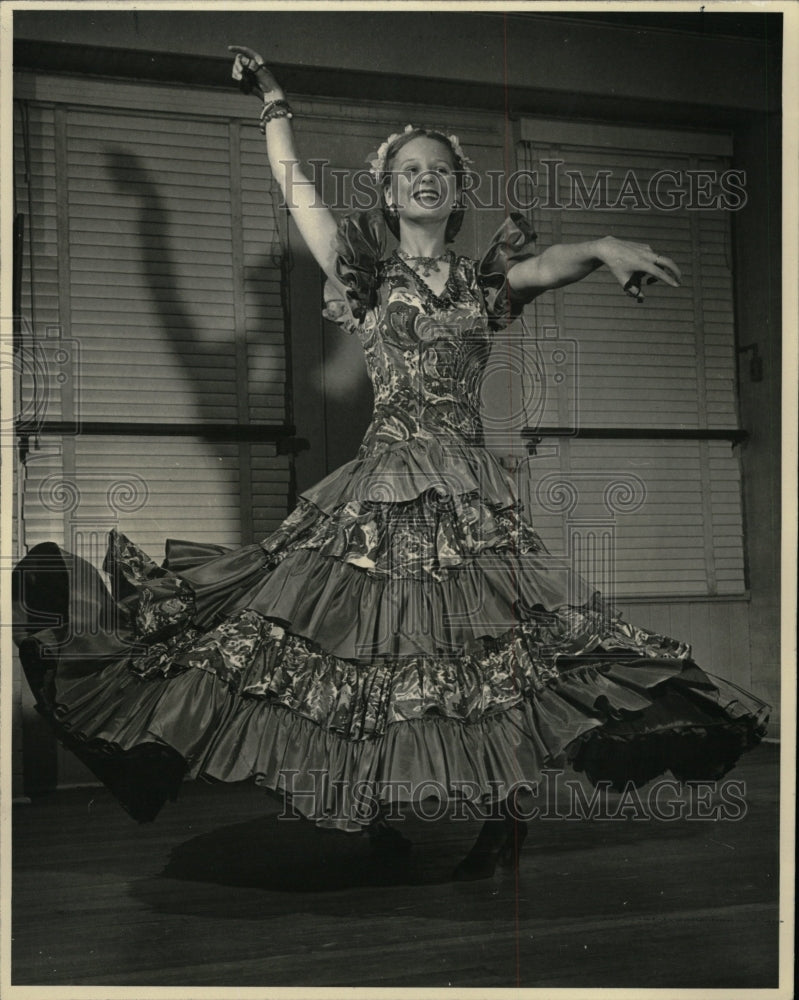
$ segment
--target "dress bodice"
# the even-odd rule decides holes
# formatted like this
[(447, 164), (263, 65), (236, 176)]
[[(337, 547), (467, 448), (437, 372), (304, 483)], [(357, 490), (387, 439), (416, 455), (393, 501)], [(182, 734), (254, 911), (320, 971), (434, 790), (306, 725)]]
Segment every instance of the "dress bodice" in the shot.
[(434, 440), (465, 445), (481, 444), (480, 400), (482, 379), (490, 352), (493, 331), (507, 325), (519, 314), (527, 298), (513, 295), (506, 282), (508, 265), (531, 256), (530, 245), (534, 235), (519, 217), (510, 218), (494, 237), (486, 254), (478, 261), (462, 256), (452, 258), (446, 287), (437, 295), (422, 278), (394, 256), (383, 257), (384, 246), (372, 218), (348, 217), (339, 230), (339, 274), (347, 291), (347, 302), (328, 296), (326, 315), (360, 337), (374, 393), (374, 415), (361, 447), (362, 453), (404, 442)]
[(394, 257), (382, 262), (377, 305), (364, 319), (360, 332), (367, 368), (374, 390), (375, 414), (367, 435), (366, 447), (425, 437), (461, 438), (465, 443), (480, 443), (481, 433), (479, 409), (481, 380), (490, 349), (491, 337), (483, 297), (476, 281), (474, 263), (466, 258), (454, 259), (446, 288), (440, 296), (433, 295), (423, 279), (401, 268)]

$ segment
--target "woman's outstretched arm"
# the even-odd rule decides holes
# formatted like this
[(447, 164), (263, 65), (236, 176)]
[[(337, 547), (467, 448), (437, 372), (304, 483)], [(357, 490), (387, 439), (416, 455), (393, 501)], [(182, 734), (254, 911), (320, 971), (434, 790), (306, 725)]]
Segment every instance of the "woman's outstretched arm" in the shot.
[(507, 275), (510, 286), (519, 292), (534, 293), (564, 286), (579, 281), (601, 266), (607, 266), (628, 294), (642, 301), (644, 278), (647, 284), (659, 279), (674, 287), (679, 287), (680, 268), (669, 258), (654, 252), (649, 246), (620, 240), (608, 235), (600, 239), (581, 243), (552, 245), (537, 256), (513, 265)]
[[(265, 131), (268, 158), (271, 170), (281, 189), (286, 203), (309, 250), (328, 276), (338, 285), (335, 269), (336, 254), (335, 250), (336, 222), (332, 213), (324, 204), (313, 183), (301, 168), (296, 151), (292, 126), (289, 117), (276, 117), (266, 122)], [(241, 79), (242, 70), (254, 73), (258, 84), (264, 93), (264, 105), (285, 100), (284, 92), (258, 53), (247, 47), (230, 45), (229, 50), (236, 54), (233, 73), (235, 78)]]

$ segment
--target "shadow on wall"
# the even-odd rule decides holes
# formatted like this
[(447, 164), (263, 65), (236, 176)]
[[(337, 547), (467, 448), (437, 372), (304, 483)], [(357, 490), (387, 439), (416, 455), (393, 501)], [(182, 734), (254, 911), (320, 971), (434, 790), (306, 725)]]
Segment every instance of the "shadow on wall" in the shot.
[[(234, 265), (232, 251), (227, 266), (219, 266), (217, 254), (201, 267), (193, 282), (187, 279), (186, 270), (197, 255), (190, 249), (185, 263), (180, 261), (179, 240), (187, 241), (177, 230), (198, 221), (187, 209), (176, 210), (160, 189), (146, 160), (137, 152), (114, 145), (105, 145), (102, 150), (106, 168), (116, 194), (134, 207), (138, 258), (126, 266), (140, 269), (163, 335), (156, 347), (168, 348), (175, 363), (177, 389), (184, 400), (189, 389), (192, 413), (177, 417), (178, 421), (220, 422), (222, 412), (232, 413), (234, 422), (246, 422), (237, 416), (236, 401), (241, 388), (229, 361), (238, 335), (234, 310), (235, 273), (205, 316), (201, 304), (209, 302), (215, 284), (224, 284)], [(272, 271), (279, 282), (282, 275), (281, 261), (266, 252), (255, 262), (249, 260), (244, 270), (249, 327), (263, 332), (267, 327), (270, 304), (257, 279)], [(193, 289), (215, 261), (221, 270), (219, 277), (211, 276), (207, 287), (192, 301)], [(257, 349), (267, 339), (259, 333), (260, 340), (249, 340), (248, 349)], [(149, 419), (159, 423), (164, 415), (154, 411)]]

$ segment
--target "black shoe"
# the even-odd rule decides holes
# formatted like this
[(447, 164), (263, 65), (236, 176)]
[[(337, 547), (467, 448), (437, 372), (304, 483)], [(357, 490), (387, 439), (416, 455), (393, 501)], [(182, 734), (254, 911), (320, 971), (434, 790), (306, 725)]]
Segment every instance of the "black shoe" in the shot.
[(481, 829), (477, 839), (471, 850), (459, 863), (454, 870), (452, 877), (454, 881), (468, 881), (488, 878), (493, 875), (500, 858), (501, 853), (506, 845), (508, 838), (508, 830), (504, 818), (486, 820)]
[(505, 820), (507, 836), (506, 840), (499, 853), (499, 864), (504, 867), (518, 868), (520, 852), (528, 833), (528, 825), (524, 822), (509, 817)]
[(451, 876), (454, 881), (469, 881), (480, 880), (492, 877), (498, 864), (498, 852), (489, 853), (485, 852), (477, 853), (471, 852), (458, 863)]
[(500, 819), (489, 820), (485, 822), (472, 849), (454, 869), (452, 878), (456, 881), (468, 881), (489, 878), (494, 874), (497, 866), (518, 868), (519, 855), (528, 831), (526, 823), (517, 820), (507, 814)]

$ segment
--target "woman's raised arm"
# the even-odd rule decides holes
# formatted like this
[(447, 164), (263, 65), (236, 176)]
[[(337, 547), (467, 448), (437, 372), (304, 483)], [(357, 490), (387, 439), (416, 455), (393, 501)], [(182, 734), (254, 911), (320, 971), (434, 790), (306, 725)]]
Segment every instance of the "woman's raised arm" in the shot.
[[(313, 183), (301, 169), (295, 146), (290, 117), (286, 112), (284, 92), (257, 52), (247, 47), (231, 45), (228, 49), (235, 54), (233, 77), (239, 80), (246, 75), (252, 75), (263, 93), (265, 134), (270, 168), (281, 189), (286, 203), (308, 248), (329, 278), (339, 285), (335, 269), (336, 253), (335, 248), (336, 222), (332, 213), (324, 204)], [(272, 118), (269, 112), (270, 106), (282, 113)]]
[(671, 258), (655, 253), (650, 246), (621, 240), (609, 236), (596, 240), (582, 243), (553, 245), (538, 255), (513, 265), (508, 272), (508, 283), (519, 292), (540, 292), (577, 282), (602, 265), (607, 266), (627, 293), (639, 301), (643, 301), (643, 284), (661, 280), (674, 287), (679, 287), (680, 270)]

